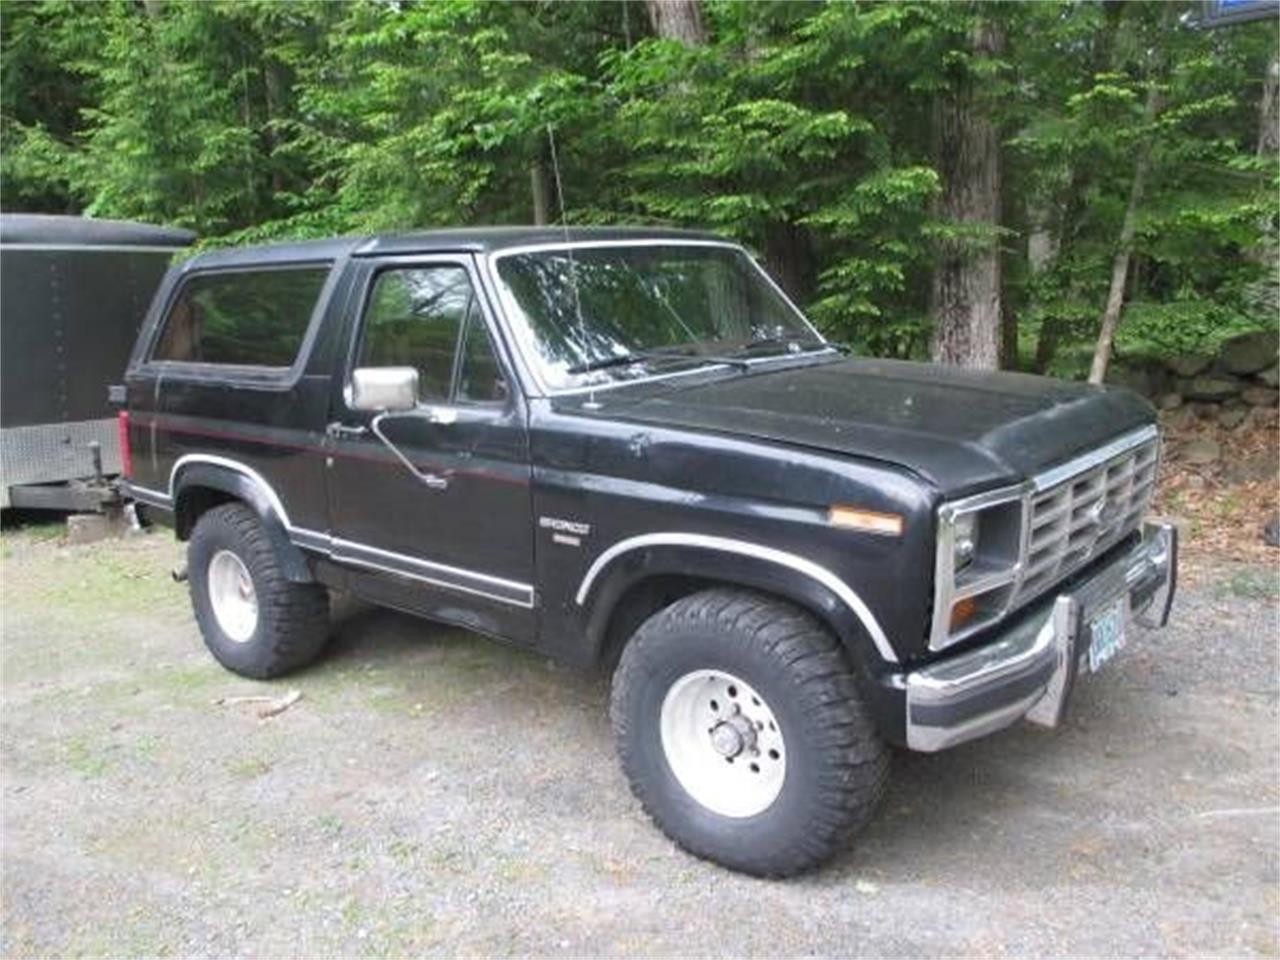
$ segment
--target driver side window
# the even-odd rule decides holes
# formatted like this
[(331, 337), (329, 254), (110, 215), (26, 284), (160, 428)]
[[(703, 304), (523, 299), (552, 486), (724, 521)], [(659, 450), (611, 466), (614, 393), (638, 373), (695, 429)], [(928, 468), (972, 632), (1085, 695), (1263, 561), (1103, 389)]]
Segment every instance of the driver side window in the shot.
[(457, 264), (389, 269), (376, 275), (366, 307), (357, 366), (413, 366), (419, 372), (419, 400), (426, 403), (500, 403), (506, 399), (506, 386), (494, 353), (467, 270)]

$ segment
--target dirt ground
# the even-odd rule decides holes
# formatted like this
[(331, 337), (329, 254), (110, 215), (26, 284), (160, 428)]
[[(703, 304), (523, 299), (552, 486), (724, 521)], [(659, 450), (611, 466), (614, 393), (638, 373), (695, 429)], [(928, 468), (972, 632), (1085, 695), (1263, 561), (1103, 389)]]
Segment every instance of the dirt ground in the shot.
[[(828, 868), (796, 881), (766, 882), (739, 877), (680, 853), (646, 822), (615, 768), (605, 710), (607, 684), (470, 635), (351, 605), (340, 611), (330, 655), (311, 670), (271, 685), (244, 681), (221, 670), (202, 648), (183, 589), (168, 579), (181, 551), (164, 532), (90, 546), (65, 546), (54, 528), (31, 528), (3, 535), (2, 955), (855, 955), (1277, 955), (1280, 951), (1280, 706), (1276, 570), (1254, 566), (1218, 566), (1184, 588), (1169, 631), (1136, 635), (1109, 669), (1078, 688), (1066, 727), (1053, 733), (1023, 727), (937, 756), (898, 756), (888, 800), (879, 818)], [(293, 691), (303, 697), (278, 717), (258, 719), (259, 704), (217, 704), (220, 698)]]

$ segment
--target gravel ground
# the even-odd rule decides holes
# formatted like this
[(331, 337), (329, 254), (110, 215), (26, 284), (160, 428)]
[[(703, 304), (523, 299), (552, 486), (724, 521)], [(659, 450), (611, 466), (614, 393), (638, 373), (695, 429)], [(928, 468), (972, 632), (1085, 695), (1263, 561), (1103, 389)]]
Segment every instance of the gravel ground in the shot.
[[(64, 546), (41, 527), (3, 536), (3, 892), (1, 955), (853, 955), (1277, 955), (1280, 951), (1280, 745), (1276, 571), (1225, 566), (1183, 589), (1170, 630), (1134, 636), (1112, 668), (1078, 688), (1066, 727), (1053, 733), (1022, 727), (935, 757), (899, 755), (888, 800), (876, 821), (829, 868), (789, 883), (749, 880), (685, 856), (646, 822), (615, 768), (605, 712), (607, 684), (460, 632), (353, 605), (340, 611), (331, 653), (316, 667), (273, 685), (241, 680), (221, 670), (203, 650), (182, 589), (167, 579), (181, 552), (164, 532), (85, 547)], [(260, 721), (256, 704), (215, 704), (219, 698), (293, 690), (303, 698), (280, 716)]]

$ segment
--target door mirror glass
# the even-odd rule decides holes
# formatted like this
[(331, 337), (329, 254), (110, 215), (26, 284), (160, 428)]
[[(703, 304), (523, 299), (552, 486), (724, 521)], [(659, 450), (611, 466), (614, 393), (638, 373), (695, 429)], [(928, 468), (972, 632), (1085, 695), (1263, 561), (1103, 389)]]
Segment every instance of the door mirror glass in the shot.
[(401, 412), (415, 409), (418, 403), (419, 373), (414, 367), (397, 366), (393, 367), (365, 367), (354, 369), (350, 390), (350, 406), (356, 410), (375, 412)]

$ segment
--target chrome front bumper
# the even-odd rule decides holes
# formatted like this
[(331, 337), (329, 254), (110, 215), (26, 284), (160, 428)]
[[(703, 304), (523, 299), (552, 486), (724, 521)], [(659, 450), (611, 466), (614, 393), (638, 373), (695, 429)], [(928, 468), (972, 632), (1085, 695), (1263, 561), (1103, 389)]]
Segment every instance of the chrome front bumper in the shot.
[(1016, 616), (1011, 626), (988, 644), (912, 672), (906, 678), (906, 741), (910, 749), (927, 752), (937, 751), (1007, 727), (1021, 719), (1051, 727), (1058, 725), (1081, 663), (1087, 663), (1091, 616), (1124, 597), (1126, 619), (1153, 628), (1166, 624), (1176, 587), (1177, 531), (1171, 524), (1149, 523), (1144, 526), (1140, 540), (1111, 558), (1106, 565), (1070, 583), (1066, 591), (1041, 601)]

